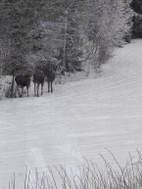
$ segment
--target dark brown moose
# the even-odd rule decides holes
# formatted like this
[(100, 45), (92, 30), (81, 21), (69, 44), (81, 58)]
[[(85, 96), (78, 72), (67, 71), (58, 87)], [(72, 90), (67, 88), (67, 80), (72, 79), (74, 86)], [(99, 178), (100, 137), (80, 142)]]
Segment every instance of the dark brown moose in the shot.
[(47, 67), (44, 69), (44, 73), (47, 78), (48, 86), (48, 94), (49, 92), (53, 93), (53, 82), (55, 79), (55, 75), (54, 71)]
[[(27, 96), (29, 96), (29, 91), (30, 81), (31, 83), (30, 75), (26, 74), (28, 75), (19, 75), (15, 77), (16, 84), (17, 84), (16, 88), (16, 92), (17, 90), (18, 92), (19, 97), (22, 97), (23, 93), (23, 90), (25, 86), (27, 89)], [(22, 89), (20, 94), (20, 87)]]
[(34, 95), (38, 97), (39, 97), (39, 87), (41, 84), (41, 95), (43, 95), (43, 91), (44, 79), (44, 74), (42, 70), (37, 69), (34, 74), (33, 76), (34, 88)]

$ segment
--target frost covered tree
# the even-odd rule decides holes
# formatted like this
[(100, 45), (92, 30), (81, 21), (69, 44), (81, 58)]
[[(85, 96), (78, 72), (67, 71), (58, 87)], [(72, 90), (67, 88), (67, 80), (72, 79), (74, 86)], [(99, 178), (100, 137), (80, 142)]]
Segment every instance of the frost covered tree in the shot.
[(85, 2), (85, 6), (83, 16), (84, 22), (82, 22), (83, 24), (82, 28), (85, 28), (85, 33), (84, 33), (88, 38), (90, 42), (89, 44), (87, 43), (86, 42), (87, 46), (89, 57), (93, 59), (94, 66), (97, 67), (107, 59), (111, 52), (113, 47), (116, 46), (120, 46), (125, 36), (129, 31), (131, 26), (131, 20), (130, 22), (131, 16), (131, 12), (129, 6), (130, 2), (121, 0), (86, 0)]

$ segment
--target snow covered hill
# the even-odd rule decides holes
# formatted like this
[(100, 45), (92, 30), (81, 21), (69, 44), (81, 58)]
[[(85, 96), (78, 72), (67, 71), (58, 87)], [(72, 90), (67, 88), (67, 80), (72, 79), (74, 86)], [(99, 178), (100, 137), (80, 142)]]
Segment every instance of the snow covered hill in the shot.
[(49, 94), (45, 91), (44, 96), (37, 98), (32, 96), (28, 98), (26, 97), (14, 99), (6, 99), (0, 102), (0, 188), (7, 185), (13, 172), (16, 172), (17, 182), (17, 187), (22, 180), (26, 165), (30, 166), (32, 170), (36, 167), (41, 170), (45, 171), (47, 165), (56, 165), (61, 164), (74, 167), (82, 162), (84, 156), (88, 159), (92, 159), (98, 162), (100, 158), (98, 154), (103, 154), (105, 158), (111, 161), (106, 148), (112, 151), (122, 164), (127, 160), (129, 151), (132, 155), (136, 155), (136, 149), (142, 150), (142, 40), (136, 40), (122, 48), (116, 49), (112, 58), (109, 62), (102, 67), (102, 76), (95, 79), (87, 79), (55, 86), (55, 90), (53, 94)]

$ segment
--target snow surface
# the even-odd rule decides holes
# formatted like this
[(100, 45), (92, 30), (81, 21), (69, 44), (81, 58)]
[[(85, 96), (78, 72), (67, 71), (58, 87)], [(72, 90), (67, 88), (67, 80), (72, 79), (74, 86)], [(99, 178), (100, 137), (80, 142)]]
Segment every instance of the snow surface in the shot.
[(136, 149), (142, 150), (142, 40), (136, 40), (122, 48), (116, 49), (112, 58), (103, 66), (101, 76), (96, 78), (90, 78), (79, 81), (54, 86), (54, 94), (48, 94), (46, 90), (42, 97), (33, 97), (33, 92), (29, 98), (26, 97), (14, 99), (7, 99), (0, 101), (0, 187), (7, 186), (13, 172), (16, 172), (17, 186), (21, 187), (21, 182), (23, 185), (23, 176), (27, 164), (32, 170), (36, 167), (42, 171), (46, 171), (47, 165), (56, 165), (63, 164), (74, 168), (83, 161), (83, 157), (100, 162), (99, 154), (102, 154), (108, 161), (112, 160), (107, 150), (108, 149), (116, 156), (120, 163), (125, 164), (129, 151), (132, 155), (136, 155)]

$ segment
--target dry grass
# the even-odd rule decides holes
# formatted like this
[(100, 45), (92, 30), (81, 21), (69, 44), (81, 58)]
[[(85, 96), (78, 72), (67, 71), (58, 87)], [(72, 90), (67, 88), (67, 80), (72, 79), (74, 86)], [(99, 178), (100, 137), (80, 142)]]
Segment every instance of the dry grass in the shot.
[[(132, 158), (130, 154), (129, 158), (130, 157), (124, 168), (121, 166), (114, 155), (109, 151), (116, 165), (114, 170), (111, 164), (107, 162), (105, 158), (101, 155), (100, 155), (105, 165), (103, 169), (98, 167), (98, 165), (92, 161), (84, 160), (84, 165), (78, 168), (78, 170), (76, 174), (71, 170), (70, 169), (70, 174), (64, 167), (60, 165), (59, 167), (48, 167), (48, 173), (43, 172), (41, 176), (38, 172), (37, 168), (34, 174), (34, 179), (29, 169), (26, 170), (24, 182), (24, 186), (21, 186), (21, 188), (28, 189), (142, 189), (142, 155), (138, 150), (137, 152), (138, 156), (138, 160), (134, 163)], [(16, 178), (14, 173), (12, 179), (12, 180), (9, 184), (9, 189), (17, 189), (16, 186)]]

